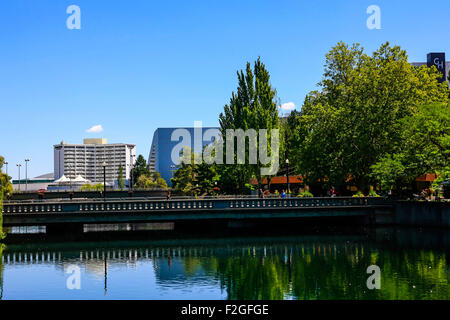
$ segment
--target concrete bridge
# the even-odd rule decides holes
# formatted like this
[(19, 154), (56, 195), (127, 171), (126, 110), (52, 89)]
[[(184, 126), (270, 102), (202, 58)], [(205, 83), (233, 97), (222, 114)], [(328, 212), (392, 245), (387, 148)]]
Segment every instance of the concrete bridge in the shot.
[(39, 202), (5, 202), (3, 209), (3, 222), (5, 227), (12, 226), (47, 226), (47, 230), (54, 229), (62, 232), (82, 230), (84, 224), (148, 223), (161, 222), (174, 222), (175, 226), (184, 224), (244, 221), (285, 221), (312, 218), (324, 218), (338, 219), (351, 218), (363, 224), (368, 224), (373, 222), (376, 211), (389, 211), (392, 207), (392, 203), (384, 198), (358, 198), (337, 197), (333, 198), (298, 198), (276, 199), (235, 198), (231, 199), (216, 198), (212, 199), (176, 199), (172, 200), (132, 199), (100, 199), (47, 201)]

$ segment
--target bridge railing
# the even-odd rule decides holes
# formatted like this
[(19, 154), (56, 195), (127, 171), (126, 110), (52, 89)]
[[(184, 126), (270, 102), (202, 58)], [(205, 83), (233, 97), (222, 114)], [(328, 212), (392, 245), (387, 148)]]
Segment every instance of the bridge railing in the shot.
[[(128, 201), (159, 200), (167, 200), (167, 197), (139, 197), (136, 196), (132, 197), (105, 198), (98, 197), (100, 198), (76, 198), (70, 199), (66, 198), (46, 199), (38, 199), (16, 200), (4, 200), (3, 204), (25, 204), (48, 203), (63, 203), (86, 202), (86, 201), (93, 202), (101, 202)], [(237, 198), (242, 199), (258, 199), (258, 196), (252, 195), (245, 195), (235, 196), (232, 195), (228, 196), (204, 196), (200, 197), (184, 196), (174, 196), (169, 200), (184, 200), (188, 201), (193, 200), (212, 200), (235, 199)], [(272, 196), (269, 198), (280, 198), (278, 197)]]
[(356, 207), (380, 205), (388, 205), (387, 199), (380, 198), (327, 197), (329, 198), (271, 198), (265, 199), (255, 198), (251, 199), (247, 198), (219, 199), (176, 199), (166, 200), (132, 199), (109, 199), (106, 201), (94, 201), (90, 199), (82, 201), (66, 201), (26, 203), (22, 202), (18, 203), (6, 203), (3, 207), (4, 214), (32, 214), (69, 213), (120, 212), (145, 212), (168, 211), (191, 210), (207, 210), (246, 209), (250, 210), (254, 209), (295, 208), (316, 208), (339, 207)]
[[(107, 198), (105, 199), (100, 197), (98, 198), (75, 198), (71, 199), (67, 198), (36, 199), (18, 200), (4, 200), (4, 204), (24, 204), (28, 203), (32, 204), (39, 203), (52, 203), (56, 202), (61, 203), (84, 202), (86, 201), (99, 202), (124, 201), (147, 200), (167, 200), (167, 197), (163, 196), (153, 197), (144, 197), (135, 196), (131, 197), (127, 197)], [(235, 199), (259, 199), (258, 195), (222, 195), (218, 196), (200, 196), (196, 197), (190, 196), (172, 196), (170, 200), (212, 200)], [(280, 197), (275, 195), (271, 195), (265, 198), (268, 199), (279, 199)]]

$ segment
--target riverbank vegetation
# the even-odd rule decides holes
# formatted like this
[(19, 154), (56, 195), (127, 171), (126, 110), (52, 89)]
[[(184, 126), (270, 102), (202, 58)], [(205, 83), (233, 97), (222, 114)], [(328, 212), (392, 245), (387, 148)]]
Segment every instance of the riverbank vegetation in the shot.
[(99, 184), (85, 184), (81, 186), (80, 190), (83, 191), (96, 191), (100, 192), (104, 190), (104, 187), (102, 183), (97, 183)]
[(160, 173), (155, 171), (151, 171), (145, 159), (142, 155), (139, 155), (136, 160), (135, 164), (132, 170), (133, 182), (134, 188), (145, 189), (160, 188), (164, 189), (168, 188), (166, 181), (161, 177)]
[[(5, 237), (5, 233), (3, 231), (3, 221), (2, 212), (3, 208), (2, 207), (5, 196), (12, 193), (12, 185), (10, 181), (11, 177), (3, 173), (4, 157), (0, 156), (0, 240), (4, 238)], [(1, 244), (0, 244), (1, 247), (3, 245)]]

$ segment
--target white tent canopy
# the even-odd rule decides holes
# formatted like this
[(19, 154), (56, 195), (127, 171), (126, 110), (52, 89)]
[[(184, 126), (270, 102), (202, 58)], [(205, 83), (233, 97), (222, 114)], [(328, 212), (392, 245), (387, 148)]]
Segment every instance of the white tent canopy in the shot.
[(66, 183), (70, 182), (70, 179), (68, 178), (64, 175), (63, 175), (58, 179), (53, 182), (56, 183)]
[(90, 181), (84, 178), (80, 175), (79, 175), (74, 179), (70, 181), (76, 183), (81, 183), (86, 184), (90, 183)]
[(53, 183), (58, 184), (65, 184), (69, 183), (80, 184), (87, 184), (91, 183), (90, 181), (84, 178), (80, 175), (78, 175), (75, 179), (71, 179), (63, 175), (58, 179), (53, 182)]

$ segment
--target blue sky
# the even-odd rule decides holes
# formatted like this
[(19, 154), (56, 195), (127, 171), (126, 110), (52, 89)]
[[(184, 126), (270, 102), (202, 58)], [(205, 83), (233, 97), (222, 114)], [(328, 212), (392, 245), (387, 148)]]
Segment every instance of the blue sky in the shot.
[[(281, 103), (293, 102), (299, 108), (308, 92), (315, 89), (322, 76), (325, 53), (340, 40), (350, 43), (360, 42), (370, 53), (387, 40), (408, 50), (410, 61), (425, 61), (427, 53), (433, 51), (450, 53), (449, 23), (450, 1), (444, 0), (429, 2), (411, 0), (379, 1), (370, 0), (298, 1), (151, 1), (17, 0), (3, 0), (0, 9), (0, 104), (2, 135), (0, 139), (0, 153), (9, 163), (9, 174), (17, 178), (16, 163), (24, 163), (23, 159), (30, 158), (29, 177), (53, 171), (53, 145), (63, 140), (72, 143), (81, 143), (84, 137), (105, 137), (110, 142), (136, 143), (138, 153), (148, 156), (153, 132), (157, 127), (192, 126), (195, 120), (203, 121), (204, 126), (218, 126), (218, 116), (236, 88), (236, 71), (260, 56), (271, 74), (272, 85), (276, 88)], [(66, 8), (73, 3), (81, 8), (81, 30), (69, 30), (66, 26)], [(368, 30), (366, 8), (373, 3), (381, 8), (381, 30)], [(89, 133), (85, 131), (95, 125), (102, 125), (103, 133)]]

